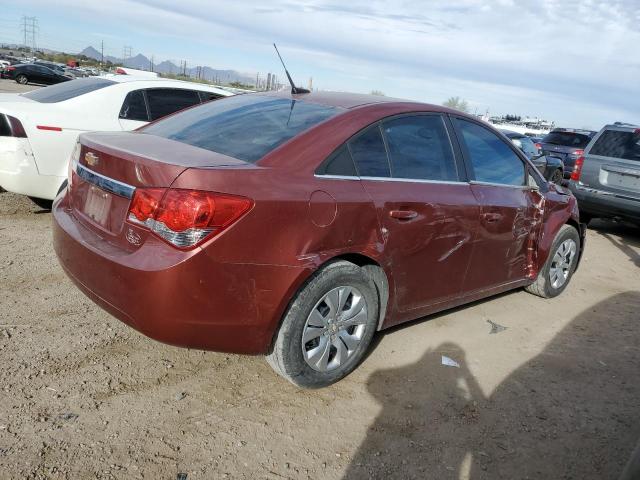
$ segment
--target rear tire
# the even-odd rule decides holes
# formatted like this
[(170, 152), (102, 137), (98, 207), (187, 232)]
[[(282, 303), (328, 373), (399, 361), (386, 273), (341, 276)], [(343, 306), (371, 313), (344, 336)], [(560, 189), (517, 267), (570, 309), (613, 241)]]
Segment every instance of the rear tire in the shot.
[(21, 74), (16, 77), (16, 82), (20, 84), (25, 85), (28, 83), (28, 79), (25, 74)]
[(34, 197), (28, 197), (31, 201), (39, 207), (44, 210), (51, 210), (53, 201)]
[(554, 240), (548, 257), (535, 282), (524, 289), (528, 292), (543, 298), (552, 298), (561, 294), (569, 283), (576, 268), (577, 263), (580, 250), (580, 237), (578, 232), (573, 226), (567, 225), (563, 225)]
[(280, 375), (299, 387), (310, 388), (325, 387), (338, 381), (353, 371), (363, 358), (376, 331), (379, 308), (376, 286), (360, 267), (344, 260), (329, 264), (318, 271), (297, 294), (290, 305), (278, 330), (272, 350), (266, 358), (271, 367)]

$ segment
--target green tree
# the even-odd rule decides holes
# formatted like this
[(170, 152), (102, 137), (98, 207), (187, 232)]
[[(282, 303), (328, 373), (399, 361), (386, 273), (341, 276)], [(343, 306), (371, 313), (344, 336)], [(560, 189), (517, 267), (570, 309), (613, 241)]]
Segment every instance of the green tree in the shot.
[(385, 93), (379, 90), (373, 90), (369, 93), (372, 95), (383, 96), (385, 96)]
[(443, 103), (443, 106), (454, 109), (464, 112), (468, 112), (469, 107), (467, 101), (456, 96), (457, 97), (451, 97)]

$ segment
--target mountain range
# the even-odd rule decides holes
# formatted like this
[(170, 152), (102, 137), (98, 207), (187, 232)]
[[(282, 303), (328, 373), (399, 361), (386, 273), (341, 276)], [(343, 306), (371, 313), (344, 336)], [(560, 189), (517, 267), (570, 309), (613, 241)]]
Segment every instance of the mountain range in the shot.
[[(185, 72), (188, 76), (195, 77), (199, 74), (201, 78), (216, 81), (222, 83), (227, 83), (236, 81), (247, 84), (255, 84), (255, 78), (245, 74), (232, 70), (221, 70), (212, 68), (208, 66), (195, 66), (193, 67), (187, 67)], [(136, 69), (147, 70), (151, 70), (151, 60), (143, 54), (139, 54), (124, 59), (106, 55), (103, 60), (116, 64), (121, 64), (127, 67)], [(153, 71), (161, 73), (177, 74), (182, 73), (183, 68), (168, 60), (153, 65)], [(101, 53), (95, 47), (89, 46), (77, 54), (97, 60), (101, 60)]]

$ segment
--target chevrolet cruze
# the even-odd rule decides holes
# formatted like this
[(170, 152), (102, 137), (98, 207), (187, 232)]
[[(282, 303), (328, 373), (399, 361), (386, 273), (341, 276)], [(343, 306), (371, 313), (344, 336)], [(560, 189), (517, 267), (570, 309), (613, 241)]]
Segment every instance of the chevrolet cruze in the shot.
[(499, 132), (476, 118), (442, 107), (375, 96), (329, 93), (259, 93), (233, 97), (188, 109), (130, 133), (83, 133), (70, 162), (68, 187), (54, 202), (54, 242), (61, 265), (76, 285), (106, 311), (148, 336), (173, 345), (219, 351), (265, 355), (276, 372), (301, 387), (322, 387), (337, 381), (353, 370), (362, 359), (376, 331), (501, 292), (522, 287), (543, 298), (559, 295), (567, 286), (583, 252), (584, 236), (575, 199), (567, 189), (546, 182), (526, 157)]

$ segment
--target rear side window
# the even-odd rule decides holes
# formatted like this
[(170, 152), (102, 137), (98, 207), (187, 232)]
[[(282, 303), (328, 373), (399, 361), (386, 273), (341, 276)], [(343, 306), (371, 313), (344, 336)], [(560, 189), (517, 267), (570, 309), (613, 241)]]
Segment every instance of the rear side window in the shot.
[(499, 137), (489, 130), (477, 124), (464, 120), (455, 118), (455, 121), (462, 134), (463, 140), (469, 155), (475, 176), (475, 180), (482, 182), (519, 186), (524, 185), (524, 164), (512, 149)]
[(198, 91), (199, 94), (201, 102), (204, 103), (221, 98), (223, 98), (223, 96), (215, 93), (210, 92)]
[(623, 159), (640, 161), (640, 129), (633, 132), (627, 131), (605, 130), (599, 137), (591, 148), (589, 154)]
[(351, 156), (346, 145), (343, 145), (324, 162), (323, 167), (316, 173), (324, 175), (351, 176), (358, 176)]
[(420, 115), (392, 119), (383, 123), (383, 130), (386, 140), (391, 164), (392, 176), (398, 178), (448, 181), (457, 181), (458, 177), (451, 145), (442, 117), (438, 115)]
[(571, 132), (551, 132), (543, 138), (542, 142), (556, 145), (572, 147), (580, 149), (584, 149), (592, 138), (587, 135)]
[(55, 103), (64, 101), (104, 88), (108, 87), (117, 83), (110, 80), (98, 78), (89, 78), (85, 79), (77, 79), (70, 81), (35, 90), (22, 94), (25, 97), (41, 103)]
[(123, 103), (119, 116), (120, 119), (134, 120), (139, 121), (149, 121), (146, 104), (143, 91), (141, 90), (136, 90), (128, 93)]
[(359, 175), (365, 177), (389, 177), (391, 176), (389, 163), (383, 139), (380, 130), (379, 125), (375, 124), (347, 143)]
[(151, 120), (155, 120), (176, 112), (183, 109), (200, 103), (200, 98), (197, 91), (177, 89), (147, 89), (147, 96)]
[(340, 113), (343, 109), (304, 101), (253, 94), (245, 94), (226, 98), (185, 111), (146, 127), (142, 132), (167, 138), (250, 162), (255, 162), (280, 145), (306, 130)]

